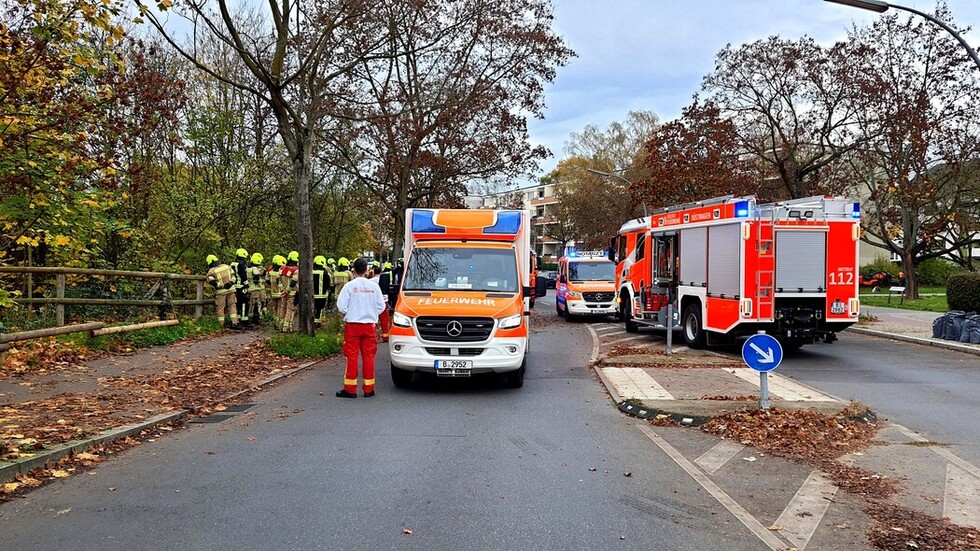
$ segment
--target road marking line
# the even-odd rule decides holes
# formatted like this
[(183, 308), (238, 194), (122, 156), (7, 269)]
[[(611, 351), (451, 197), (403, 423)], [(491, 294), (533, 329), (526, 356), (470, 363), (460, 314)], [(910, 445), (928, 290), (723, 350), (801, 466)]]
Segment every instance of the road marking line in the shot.
[(980, 481), (973, 477), (965, 471), (952, 463), (947, 463), (946, 479), (943, 508), (943, 515), (955, 524), (980, 528)]
[(696, 459), (695, 462), (705, 470), (708, 474), (713, 474), (737, 454), (744, 449), (744, 445), (728, 440), (721, 440), (721, 441)]
[(675, 398), (668, 392), (654, 379), (641, 368), (603, 367), (602, 371), (605, 376), (614, 387), (620, 396), (626, 398), (634, 398), (642, 400), (674, 400)]
[(804, 550), (823, 518), (837, 492), (838, 488), (818, 471), (814, 470), (810, 474), (791, 501), (776, 520), (775, 525), (782, 527), (780, 534), (785, 537), (801, 551)]
[[(934, 452), (968, 473), (980, 480), (980, 470), (965, 460), (960, 458), (948, 450), (940, 446), (927, 446)], [(928, 442), (929, 440), (901, 425), (894, 424), (894, 426), (913, 441), (920, 442)]]
[(601, 332), (616, 331), (624, 331), (623, 327), (616, 325), (608, 325), (596, 327), (590, 325), (590, 327), (593, 327), (597, 333)]
[(620, 324), (616, 324), (607, 322), (603, 322), (599, 323), (593, 323), (589, 325), (601, 329), (617, 328), (621, 328)]
[(646, 436), (656, 444), (697, 482), (706, 490), (723, 506), (730, 512), (757, 537), (772, 550), (776, 551), (784, 549), (788, 546), (750, 514), (695, 466), (684, 457), (649, 426), (649, 425), (636, 425)]
[[(776, 374), (769, 373), (769, 389), (771, 393), (787, 401), (818, 402), (838, 402), (835, 399)], [(760, 387), (760, 379), (759, 372), (749, 368), (721, 368), (758, 387)]]
[(590, 333), (593, 340), (593, 345), (591, 354), (590, 363), (594, 364), (598, 360), (599, 350), (599, 340), (598, 336), (595, 331), (591, 326), (587, 326), (587, 328)]
[[(648, 337), (644, 336), (632, 336), (610, 341), (605, 341), (601, 344), (606, 345), (612, 345), (623, 342), (640, 340), (644, 340)], [(603, 336), (608, 336), (607, 334)]]

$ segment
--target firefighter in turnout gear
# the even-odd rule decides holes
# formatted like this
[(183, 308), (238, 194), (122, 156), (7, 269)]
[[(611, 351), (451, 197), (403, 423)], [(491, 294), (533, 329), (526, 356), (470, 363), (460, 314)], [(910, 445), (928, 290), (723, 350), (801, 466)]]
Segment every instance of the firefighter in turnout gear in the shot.
[(296, 251), (292, 251), (287, 255), (286, 264), (280, 271), (281, 296), (284, 303), (282, 330), (284, 332), (291, 332), (296, 308), (298, 285), (299, 281), (298, 272), (299, 253)]
[(326, 262), (326, 258), (322, 256), (316, 256), (313, 261), (313, 287), (314, 309), (314, 323), (319, 327), (322, 323), (322, 316), (326, 306), (329, 291), (332, 287), (331, 281)]
[(274, 326), (277, 328), (281, 327), (282, 321), (282, 313), (281, 309), (283, 301), (280, 295), (282, 290), (280, 284), (280, 269), (285, 265), (286, 261), (284, 257), (280, 255), (274, 255), (272, 259), (272, 263), (267, 272), (267, 277), (269, 284), (269, 298), (268, 309), (272, 313)]
[(229, 265), (221, 263), (216, 255), (208, 255), (206, 259), (209, 269), (206, 276), (206, 280), (215, 290), (215, 298), (216, 314), (220, 323), (224, 324), (226, 315), (230, 313), (232, 329), (239, 329), (239, 319), (236, 308), (235, 287), (235, 274)]
[(327, 310), (328, 313), (333, 313), (336, 297), (333, 286), (333, 278), (337, 268), (337, 262), (333, 257), (327, 259), (327, 274), (330, 278), (331, 284), (328, 289)]
[(236, 282), (234, 287), (236, 298), (236, 313), (244, 324), (248, 324), (249, 319), (248, 314), (248, 307), (249, 303), (248, 296), (248, 272), (247, 268), (248, 252), (243, 247), (236, 250), (236, 259), (230, 265), (236, 276)]
[(350, 261), (345, 257), (341, 257), (338, 261), (338, 266), (333, 275), (332, 281), (334, 289), (334, 296), (338, 299), (343, 286), (352, 279), (352, 275), (350, 271)]
[(248, 312), (251, 325), (256, 326), (260, 324), (266, 299), (266, 271), (263, 265), (264, 257), (259, 253), (253, 253), (250, 259), (248, 269), (249, 307)]
[(385, 298), (386, 308), (381, 313), (379, 317), (379, 322), (382, 342), (388, 342), (390, 331), (390, 310), (394, 301), (391, 298), (391, 293), (393, 276), (392, 272), (393, 268), (391, 262), (385, 262), (380, 270), (376, 280)]

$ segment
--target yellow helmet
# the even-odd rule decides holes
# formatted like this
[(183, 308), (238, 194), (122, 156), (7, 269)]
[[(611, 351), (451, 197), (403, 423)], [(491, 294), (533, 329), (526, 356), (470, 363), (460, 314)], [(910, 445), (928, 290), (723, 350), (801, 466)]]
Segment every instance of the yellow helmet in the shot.
[(217, 256), (212, 254), (206, 257), (206, 264), (210, 265), (211, 263), (216, 262), (219, 260)]
[(281, 266), (285, 265), (286, 261), (286, 259), (281, 255), (275, 255), (272, 259), (272, 264), (275, 266)]
[(372, 262), (372, 268), (377, 269), (381, 267), (380, 261), (379, 261), (376, 260)]
[(322, 266), (326, 267), (326, 260), (324, 256), (320, 255), (319, 255), (314, 258), (313, 263), (315, 265)]
[(299, 253), (296, 251), (292, 251), (288, 253), (287, 258), (288, 261), (299, 261)]
[(336, 265), (337, 263), (336, 259), (335, 259), (331, 257), (327, 260), (327, 264), (330, 265)]
[(392, 262), (385, 262), (383, 266), (384, 269), (387, 270), (391, 270), (393, 267), (391, 263)]
[(251, 263), (257, 265), (262, 264), (264, 260), (264, 259), (263, 255), (257, 252), (252, 254), (251, 259)]
[(239, 248), (236, 252), (236, 257), (241, 258), (247, 258), (248, 254), (248, 252), (243, 248)]
[(345, 257), (341, 257), (338, 261), (338, 266), (349, 267), (350, 265), (350, 261)]

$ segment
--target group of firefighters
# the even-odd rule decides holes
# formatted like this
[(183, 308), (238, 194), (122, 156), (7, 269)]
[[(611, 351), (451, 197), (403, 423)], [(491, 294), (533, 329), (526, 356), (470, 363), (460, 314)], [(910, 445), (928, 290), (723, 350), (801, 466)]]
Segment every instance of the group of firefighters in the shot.
[[(208, 255), (206, 261), (208, 268), (206, 280), (215, 290), (216, 315), (222, 323), (230, 315), (232, 329), (239, 329), (243, 326), (256, 326), (267, 312), (271, 314), (275, 327), (282, 332), (292, 332), (298, 297), (299, 276), (298, 272), (299, 252), (291, 251), (286, 256), (274, 255), (269, 266), (265, 266), (263, 254), (254, 253), (250, 256), (246, 249), (238, 248), (234, 261), (229, 264), (222, 263), (216, 255)], [(344, 256), (336, 260), (319, 255), (313, 261), (314, 322), (320, 327), (325, 315), (333, 312), (336, 300), (345, 284), (352, 280), (351, 261)], [(403, 268), (401, 259), (394, 267), (389, 261), (382, 264), (376, 260), (368, 263), (367, 277), (377, 282), (389, 305), (379, 318), (382, 341), (387, 341), (390, 329), (390, 310), (396, 302)]]

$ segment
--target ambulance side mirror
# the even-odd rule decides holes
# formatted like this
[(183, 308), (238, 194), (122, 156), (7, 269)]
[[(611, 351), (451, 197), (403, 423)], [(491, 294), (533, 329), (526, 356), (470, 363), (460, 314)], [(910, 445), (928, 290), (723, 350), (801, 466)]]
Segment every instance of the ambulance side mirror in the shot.
[(542, 297), (547, 296), (547, 278), (544, 276), (537, 276), (535, 283), (535, 297)]

